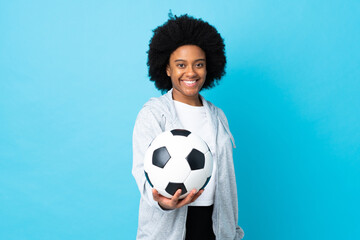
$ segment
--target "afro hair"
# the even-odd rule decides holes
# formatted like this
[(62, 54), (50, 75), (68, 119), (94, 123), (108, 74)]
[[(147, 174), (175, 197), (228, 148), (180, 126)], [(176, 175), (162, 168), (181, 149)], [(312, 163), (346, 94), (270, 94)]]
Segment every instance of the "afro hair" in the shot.
[(178, 17), (169, 14), (169, 20), (162, 25), (153, 30), (154, 34), (149, 43), (148, 58), (147, 64), (149, 68), (149, 74), (150, 80), (155, 82), (155, 87), (163, 92), (171, 89), (172, 85), (170, 77), (166, 73), (166, 68), (169, 63), (170, 55), (179, 47), (185, 45), (195, 45), (199, 47), (205, 52), (206, 60), (206, 67), (207, 73), (206, 80), (202, 88), (207, 89), (213, 87), (225, 74), (225, 69), (226, 61), (224, 41), (216, 29), (216, 28), (201, 19), (197, 19), (186, 14)]

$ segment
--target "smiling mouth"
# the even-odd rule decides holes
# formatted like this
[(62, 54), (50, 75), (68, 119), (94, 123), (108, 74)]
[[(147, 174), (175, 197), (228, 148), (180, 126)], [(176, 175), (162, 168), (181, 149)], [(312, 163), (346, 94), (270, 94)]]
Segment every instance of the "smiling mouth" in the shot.
[(186, 86), (191, 87), (195, 85), (196, 85), (197, 80), (182, 80), (185, 84)]

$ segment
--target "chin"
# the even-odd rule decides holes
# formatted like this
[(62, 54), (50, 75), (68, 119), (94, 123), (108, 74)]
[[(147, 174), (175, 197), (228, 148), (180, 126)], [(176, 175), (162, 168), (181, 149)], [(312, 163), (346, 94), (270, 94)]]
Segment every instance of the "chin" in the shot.
[(194, 89), (188, 90), (190, 89), (186, 89), (183, 91), (185, 95), (190, 96), (194, 96), (198, 95), (200, 91), (198, 89)]

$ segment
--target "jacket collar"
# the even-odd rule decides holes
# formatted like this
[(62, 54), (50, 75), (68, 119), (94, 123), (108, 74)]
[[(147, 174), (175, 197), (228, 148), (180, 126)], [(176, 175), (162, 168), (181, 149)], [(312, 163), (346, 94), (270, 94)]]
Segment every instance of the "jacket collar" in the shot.
[[(210, 116), (215, 119), (211, 119), (212, 121), (212, 123), (216, 123), (218, 121), (213, 121), (218, 117), (218, 113), (213, 105), (207, 101), (205, 99), (201, 94), (200, 97), (208, 117), (210, 117)], [(167, 100), (170, 105), (170, 111), (173, 117), (177, 119), (178, 118), (176, 112), (173, 97), (172, 99), (172, 95), (173, 89), (170, 89), (164, 96)]]

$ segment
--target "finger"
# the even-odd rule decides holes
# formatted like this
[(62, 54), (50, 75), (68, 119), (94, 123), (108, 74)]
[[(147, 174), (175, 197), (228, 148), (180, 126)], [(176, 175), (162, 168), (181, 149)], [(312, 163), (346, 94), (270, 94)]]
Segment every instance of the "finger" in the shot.
[(152, 189), (153, 199), (158, 202), (160, 197), (160, 196), (157, 190), (156, 189)]
[(177, 207), (181, 207), (192, 202), (192, 199), (196, 193), (196, 191), (198, 190), (194, 189), (185, 197), (187, 198), (185, 198), (180, 202), (179, 203)]
[(197, 198), (200, 197), (200, 196), (203, 192), (205, 190), (200, 190), (200, 191), (196, 193), (196, 195), (192, 198), (192, 202), (196, 201)]
[(182, 190), (180, 189), (178, 189), (175, 193), (171, 199), (173, 202), (178, 202), (179, 198), (181, 195)]

